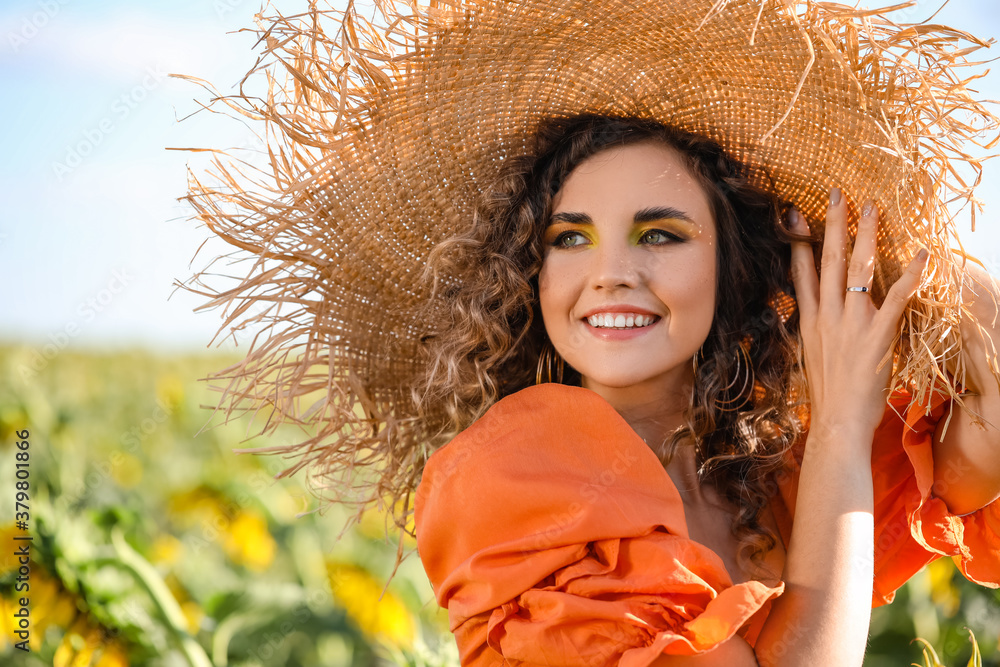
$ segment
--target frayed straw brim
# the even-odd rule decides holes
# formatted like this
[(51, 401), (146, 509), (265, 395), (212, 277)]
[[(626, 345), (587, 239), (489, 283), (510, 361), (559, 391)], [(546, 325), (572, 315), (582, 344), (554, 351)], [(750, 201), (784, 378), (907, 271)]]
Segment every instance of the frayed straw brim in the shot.
[(267, 75), (267, 99), (236, 95), (214, 99), (265, 125), (270, 133), (268, 168), (258, 173), (218, 158), (209, 177), (193, 176), (188, 201), (212, 231), (238, 248), (233, 258), (255, 258), (252, 268), (226, 289), (206, 284), (207, 269), (188, 288), (227, 308), (223, 329), (267, 324), (243, 362), (216, 375), (225, 382), (220, 403), (227, 413), (265, 409), (267, 433), (286, 420), (312, 427), (305, 443), (254, 450), (293, 453), (299, 457), (288, 473), (307, 467), (327, 483), (352, 478), (358, 467), (372, 466), (382, 474), (381, 483), (359, 482), (360, 502), (413, 487), (427, 453), (395, 456), (393, 436), (405, 431), (419, 440), (429, 427), (416, 421), (411, 390), (425, 366), (420, 341), (444, 321), (422, 275), (432, 246), (470, 225), (475, 200), (507, 157), (525, 152), (534, 129), (544, 117), (589, 113), (647, 117), (712, 137), (752, 168), (757, 180), (797, 207), (821, 230), (831, 185), (852, 197), (879, 201), (883, 220), (873, 292), (876, 305), (921, 243), (932, 252), (925, 285), (908, 310), (901, 331), (909, 360), (893, 374), (893, 384), (925, 392), (959, 351), (962, 257), (953, 254), (955, 201), (973, 203), (973, 185), (960, 180), (955, 165), (980, 166), (966, 146), (990, 142), (998, 119), (970, 95), (968, 59), (984, 42), (941, 25), (895, 25), (882, 13), (817, 2), (674, 0), (571, 0), (442, 2), (421, 6), (379, 2), (379, 20), (371, 24), (350, 6), (345, 14), (313, 7), (303, 15), (264, 20), (259, 27), (264, 53), (256, 72)]

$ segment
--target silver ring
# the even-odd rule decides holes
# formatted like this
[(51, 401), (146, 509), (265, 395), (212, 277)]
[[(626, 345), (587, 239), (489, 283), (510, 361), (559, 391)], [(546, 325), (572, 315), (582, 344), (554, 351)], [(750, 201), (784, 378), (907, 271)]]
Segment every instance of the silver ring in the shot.
[(869, 288), (866, 286), (856, 286), (854, 287), (847, 287), (846, 290), (848, 292), (862, 292), (864, 293), (869, 292)]

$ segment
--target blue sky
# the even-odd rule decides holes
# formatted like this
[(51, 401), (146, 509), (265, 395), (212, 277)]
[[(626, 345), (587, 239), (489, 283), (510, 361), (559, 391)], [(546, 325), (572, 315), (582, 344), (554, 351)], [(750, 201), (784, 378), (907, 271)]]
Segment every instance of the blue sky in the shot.
[[(244, 127), (205, 112), (181, 124), (177, 119), (196, 111), (195, 98), (205, 99), (204, 91), (191, 83), (166, 77), (170, 73), (182, 73), (212, 81), (222, 89), (237, 82), (253, 63), (253, 35), (232, 32), (251, 24), (260, 0), (198, 0), (131, 2), (72, 0), (5, 1), (0, 12), (0, 71), (6, 104), (0, 105), (0, 125), (6, 150), (0, 169), (7, 204), (0, 220), (0, 254), (6, 278), (0, 288), (0, 338), (38, 343), (66, 334), (72, 344), (137, 344), (173, 348), (204, 348), (220, 324), (217, 315), (191, 313), (199, 300), (180, 290), (174, 294), (172, 284), (191, 275), (189, 263), (208, 233), (188, 220), (189, 211), (175, 200), (186, 192), (186, 164), (197, 168), (200, 161), (189, 154), (164, 150), (169, 146), (241, 146), (250, 141)], [(221, 253), (225, 245), (209, 241), (202, 257)]]
[[(252, 25), (261, 0), (153, 0), (140, 3), (110, 0), (4, 0), (0, 13), (0, 74), (4, 103), (0, 105), (3, 157), (0, 168), (4, 206), (0, 215), (0, 340), (80, 346), (136, 344), (165, 349), (205, 349), (221, 323), (219, 311), (192, 313), (201, 300), (172, 287), (228, 248), (188, 219), (189, 211), (175, 200), (186, 192), (186, 168), (204, 168), (201, 157), (164, 149), (169, 146), (245, 146), (253, 142), (241, 124), (205, 112), (178, 124), (178, 119), (195, 111), (205, 92), (188, 82), (166, 77), (171, 72), (206, 78), (225, 92), (254, 64), (253, 35), (233, 31)], [(980, 192), (987, 211), (974, 235), (963, 229), (963, 243), (1000, 272), (1000, 160), (990, 168)], [(983, 37), (1000, 37), (1000, 13), (995, 0), (968, 0), (948, 4), (935, 20)], [(1000, 72), (984, 79), (979, 91), (986, 97), (1000, 100)], [(931, 15), (940, 4), (921, 1), (905, 13), (911, 21)], [(283, 0), (275, 4), (289, 14), (307, 3)], [(200, 244), (207, 244), (191, 263)]]

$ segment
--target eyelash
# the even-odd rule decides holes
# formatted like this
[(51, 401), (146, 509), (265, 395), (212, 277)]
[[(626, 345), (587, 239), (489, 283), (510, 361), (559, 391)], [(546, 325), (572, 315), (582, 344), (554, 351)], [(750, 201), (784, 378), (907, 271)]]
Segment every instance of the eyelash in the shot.
[[(664, 241), (651, 243), (647, 245), (667, 245), (671, 243), (678, 243), (686, 241), (675, 234), (659, 229), (647, 229), (639, 237), (640, 241), (652, 233), (660, 234), (668, 240)], [(558, 248), (572, 248), (584, 244), (580, 243), (569, 245), (564, 244), (565, 240), (575, 235), (586, 238), (580, 231), (567, 231), (561, 233), (552, 241), (551, 246)]]
[(580, 231), (567, 231), (559, 234), (553, 240), (550, 245), (557, 248), (572, 248), (582, 244), (583, 243), (569, 245), (565, 245), (564, 241), (571, 236), (575, 235), (585, 239), (586, 238)]
[(654, 243), (651, 245), (666, 245), (670, 243), (678, 243), (686, 240), (677, 235), (660, 229), (647, 229), (640, 236), (640, 240), (651, 233), (657, 233), (669, 240), (658, 243)]

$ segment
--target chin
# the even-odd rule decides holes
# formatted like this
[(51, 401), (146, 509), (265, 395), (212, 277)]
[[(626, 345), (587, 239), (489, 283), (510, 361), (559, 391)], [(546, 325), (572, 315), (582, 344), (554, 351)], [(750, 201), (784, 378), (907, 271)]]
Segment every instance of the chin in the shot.
[(600, 386), (608, 389), (619, 390), (639, 389), (652, 390), (661, 385), (670, 385), (669, 376), (665, 374), (650, 375), (647, 368), (643, 370), (637, 369), (631, 371), (618, 369), (593, 372), (589, 374), (581, 370), (581, 386)]
[(674, 393), (689, 390), (692, 382), (691, 357), (674, 358), (672, 354), (669, 358), (654, 359), (616, 358), (607, 359), (605, 363), (594, 364), (594, 359), (586, 359), (578, 366), (566, 360), (570, 366), (581, 374), (581, 386), (598, 386), (613, 390), (641, 389), (653, 393)]

